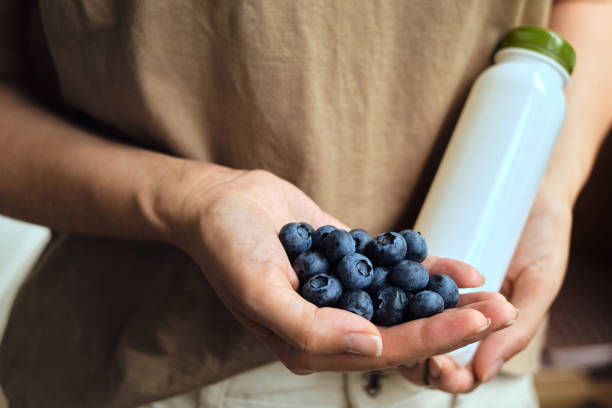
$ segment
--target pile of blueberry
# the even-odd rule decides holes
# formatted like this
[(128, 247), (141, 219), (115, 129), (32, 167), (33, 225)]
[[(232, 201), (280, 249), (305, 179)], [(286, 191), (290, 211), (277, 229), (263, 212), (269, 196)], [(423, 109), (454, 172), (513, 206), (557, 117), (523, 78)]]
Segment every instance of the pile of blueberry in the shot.
[(410, 230), (383, 233), (372, 239), (368, 232), (362, 229), (347, 231), (328, 225), (315, 230), (308, 223), (288, 223), (280, 230), (279, 238), (300, 281), (300, 293), (307, 300), (320, 307), (333, 306), (353, 312), (379, 325), (390, 326), (410, 320), (432, 316), (456, 305), (459, 298), (458, 287), (450, 277), (442, 274), (430, 275), (421, 262), (427, 257), (427, 245), (420, 233)]

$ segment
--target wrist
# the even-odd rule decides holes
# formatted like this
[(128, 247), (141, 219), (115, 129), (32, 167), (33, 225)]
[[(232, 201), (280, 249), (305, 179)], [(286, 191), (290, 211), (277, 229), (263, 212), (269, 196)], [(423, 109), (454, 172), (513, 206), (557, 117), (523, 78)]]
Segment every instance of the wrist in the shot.
[(572, 157), (571, 155), (565, 154), (559, 146), (554, 153), (551, 161), (544, 175), (539, 188), (541, 194), (545, 194), (549, 196), (554, 196), (561, 204), (566, 205), (572, 209), (586, 179), (590, 168), (586, 166), (579, 160), (575, 159), (567, 160), (567, 157)]
[(154, 211), (158, 220), (160, 240), (175, 246), (185, 251), (190, 252), (189, 244), (192, 231), (199, 224), (199, 211), (206, 206), (206, 192), (210, 191), (215, 185), (228, 181), (242, 173), (241, 169), (237, 170), (211, 163), (173, 157), (168, 157), (163, 174), (156, 184), (154, 196)]

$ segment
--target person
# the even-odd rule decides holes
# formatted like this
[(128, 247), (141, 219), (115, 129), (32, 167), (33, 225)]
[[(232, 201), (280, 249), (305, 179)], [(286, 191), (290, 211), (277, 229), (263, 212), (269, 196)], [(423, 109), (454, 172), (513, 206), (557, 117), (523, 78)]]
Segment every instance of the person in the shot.
[[(568, 252), (572, 206), (587, 177), (612, 116), (612, 54), (607, 52), (612, 26), (612, 5), (608, 2), (530, 0), (501, 1), (273, 2), (151, 2), (90, 0), (54, 2), (8, 0), (0, 4), (0, 213), (51, 227), (57, 233), (18, 295), (0, 350), (0, 384), (11, 407), (211, 406), (377, 406), (397, 404), (448, 406), (449, 401), (466, 406), (537, 406), (529, 377), (496, 376), (506, 361), (529, 345), (562, 283)], [(297, 280), (276, 236), (282, 224), (304, 220), (314, 226), (363, 227), (374, 233), (411, 226), (472, 81), (487, 65), (498, 41), (512, 27), (525, 24), (549, 26), (575, 46), (579, 60), (567, 90), (567, 117), (511, 265), (501, 294), (463, 295), (461, 307), (428, 319), (384, 329), (345, 311), (314, 307), (296, 294)], [(430, 270), (448, 272), (465, 288), (483, 283), (480, 273), (462, 262), (431, 256), (425, 261)], [(472, 364), (457, 367), (445, 352), (474, 341), (482, 341)], [(385, 371), (368, 377), (370, 394), (363, 393), (361, 372)]]

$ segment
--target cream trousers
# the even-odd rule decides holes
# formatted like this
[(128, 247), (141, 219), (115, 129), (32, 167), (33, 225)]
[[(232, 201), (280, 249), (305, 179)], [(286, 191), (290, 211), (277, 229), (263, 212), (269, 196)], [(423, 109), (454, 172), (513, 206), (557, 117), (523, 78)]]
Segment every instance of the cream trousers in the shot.
[(397, 370), (386, 370), (379, 373), (378, 387), (373, 392), (367, 393), (368, 383), (372, 389), (371, 373), (318, 373), (305, 376), (296, 376), (286, 369), (279, 361), (247, 372), (195, 391), (139, 407), (142, 408), (210, 408), (214, 407), (231, 408), (291, 408), (304, 407), (333, 408), (340, 407), (362, 408), (379, 407), (432, 407), (517, 408), (539, 407), (531, 374), (513, 375), (502, 374), (468, 394), (454, 395), (413, 385), (403, 378)]

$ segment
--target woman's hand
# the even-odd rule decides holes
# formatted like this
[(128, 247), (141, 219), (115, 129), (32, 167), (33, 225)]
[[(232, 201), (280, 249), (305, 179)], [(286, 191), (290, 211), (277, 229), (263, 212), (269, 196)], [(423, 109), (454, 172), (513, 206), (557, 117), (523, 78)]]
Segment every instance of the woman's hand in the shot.
[[(190, 183), (184, 183), (177, 195), (181, 202), (170, 224), (174, 229), (175, 242), (196, 260), (222, 301), (242, 324), (261, 336), (286, 366), (295, 372), (365, 370), (383, 368), (420, 360), (477, 341), (503, 325), (514, 316), (514, 308), (500, 295), (469, 295), (463, 299), (464, 306), (433, 317), (386, 328), (379, 327), (353, 313), (333, 308), (319, 308), (305, 300), (297, 292), (298, 280), (278, 238), (278, 231), (287, 222), (304, 221), (316, 227), (327, 224), (347, 228), (322, 210), (302, 192), (293, 185), (267, 172), (261, 171), (237, 171), (216, 166), (214, 170), (194, 171)], [(472, 267), (457, 261), (429, 257), (425, 263), (431, 273), (447, 273), (462, 287), (475, 287), (482, 284), (482, 276)]]
[(480, 384), (490, 381), (500, 370), (505, 362), (527, 346), (549, 309), (560, 288), (565, 273), (568, 255), (571, 225), (571, 203), (561, 195), (554, 193), (543, 185), (534, 203), (504, 282), (501, 291), (520, 311), (520, 319), (509, 327), (488, 336), (480, 345), (471, 363), (464, 367), (456, 365), (452, 358), (446, 355), (437, 356), (408, 368), (402, 368), (402, 374), (411, 381), (453, 393), (469, 392)]

